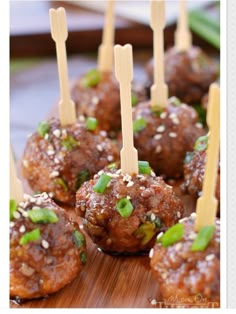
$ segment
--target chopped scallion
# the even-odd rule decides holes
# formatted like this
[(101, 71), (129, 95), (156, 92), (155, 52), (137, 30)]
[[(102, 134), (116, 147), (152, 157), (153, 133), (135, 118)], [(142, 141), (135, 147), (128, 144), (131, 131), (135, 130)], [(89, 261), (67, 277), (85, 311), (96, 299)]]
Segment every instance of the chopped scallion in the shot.
[(149, 164), (149, 162), (145, 161), (138, 161), (138, 163), (139, 173), (146, 174), (151, 174), (151, 168)]
[(97, 69), (93, 69), (88, 72), (87, 73), (82, 80), (82, 82), (83, 86), (88, 87), (93, 87), (97, 85), (100, 81), (101, 80), (101, 76), (98, 70)]
[(133, 107), (135, 107), (137, 105), (138, 101), (138, 99), (136, 95), (132, 93), (131, 98), (131, 102)]
[(143, 130), (144, 128), (145, 130), (146, 124), (146, 120), (144, 118), (140, 118), (134, 121), (133, 122), (133, 132), (136, 133), (137, 133)]
[(40, 234), (40, 230), (41, 229), (37, 228), (33, 230), (24, 234), (20, 239), (19, 243), (22, 245), (24, 245), (28, 243), (33, 241), (37, 241), (40, 237), (41, 236)]
[(45, 135), (49, 133), (50, 129), (50, 125), (45, 121), (43, 121), (39, 123), (38, 126), (37, 130), (40, 135), (40, 136), (44, 138)]
[(62, 178), (56, 178), (54, 181), (55, 184), (61, 186), (65, 192), (67, 192), (69, 188), (68, 189), (68, 185), (66, 181)]
[(215, 228), (215, 226), (203, 226), (198, 233), (196, 238), (195, 239), (191, 247), (191, 251), (201, 251), (205, 250), (208, 245), (214, 234)]
[(55, 212), (46, 208), (42, 208), (38, 209), (33, 209), (28, 211), (28, 215), (30, 219), (33, 223), (41, 223), (45, 224), (52, 223), (56, 223), (58, 220), (58, 218)]
[(87, 260), (87, 257), (85, 252), (81, 252), (80, 255), (80, 259), (83, 264), (86, 264)]
[(178, 106), (182, 103), (181, 102), (177, 97), (173, 96), (168, 100), (173, 104), (173, 105), (177, 107)]
[(102, 174), (96, 184), (94, 185), (93, 190), (98, 193), (103, 194), (108, 184), (111, 179), (111, 177), (105, 174)]
[(129, 217), (132, 213), (134, 208), (133, 207), (132, 203), (127, 198), (123, 198), (121, 199), (117, 202), (116, 207), (118, 211), (121, 216), (121, 217), (125, 218)]
[(134, 235), (137, 237), (142, 237), (141, 245), (146, 245), (153, 237), (155, 235), (156, 227), (154, 223), (152, 223), (148, 222), (143, 224), (135, 231)]
[(79, 146), (79, 142), (73, 137), (72, 136), (68, 136), (67, 138), (62, 140), (61, 145), (62, 143), (62, 146), (66, 148), (66, 150), (70, 151), (74, 148), (78, 146)]
[(81, 170), (77, 176), (76, 187), (75, 185), (76, 190), (78, 190), (82, 184), (90, 178), (90, 174), (89, 170), (85, 169), (83, 170)]
[(17, 204), (15, 200), (14, 199), (10, 199), (10, 205), (9, 203), (10, 207), (10, 221), (12, 221), (14, 217), (14, 213), (17, 209)]
[(85, 243), (85, 238), (83, 234), (77, 230), (75, 230), (74, 232), (73, 230), (72, 237), (73, 235), (73, 239), (77, 248), (78, 248), (82, 247)]
[(152, 114), (153, 112), (156, 116), (160, 117), (161, 113), (164, 112), (163, 106), (162, 108), (160, 105), (152, 105), (151, 108)]
[(86, 126), (87, 130), (92, 131), (96, 130), (96, 128), (98, 124), (98, 120), (96, 118), (92, 117), (88, 117), (86, 120)]
[(158, 239), (159, 240), (157, 241), (162, 243), (162, 246), (167, 247), (181, 240), (183, 236), (184, 232), (184, 228), (183, 224), (179, 223), (178, 223), (174, 225), (167, 230), (162, 237)]
[(203, 136), (199, 137), (195, 143), (194, 148), (194, 150), (199, 151), (203, 151), (207, 149), (208, 143), (208, 135)]

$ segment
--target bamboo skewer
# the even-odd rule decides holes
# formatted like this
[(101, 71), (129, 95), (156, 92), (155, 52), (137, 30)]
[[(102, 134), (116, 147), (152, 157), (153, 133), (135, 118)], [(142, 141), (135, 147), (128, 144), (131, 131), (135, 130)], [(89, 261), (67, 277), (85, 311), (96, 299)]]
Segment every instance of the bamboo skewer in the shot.
[(215, 191), (218, 168), (219, 150), (220, 140), (219, 142), (220, 132), (220, 91), (218, 85), (214, 83), (210, 85), (209, 97), (209, 101), (207, 117), (207, 122), (209, 129), (209, 138), (208, 147), (206, 153), (206, 162), (204, 179), (203, 183), (202, 196), (198, 198), (196, 211), (197, 217), (196, 216), (195, 228), (197, 232), (204, 226), (214, 225), (215, 216), (216, 216), (218, 202), (215, 196)]
[(115, 55), (115, 73), (116, 77), (119, 82), (120, 86), (121, 112), (122, 122), (122, 132), (123, 146), (120, 153), (121, 163), (121, 167), (122, 173), (133, 174), (138, 174), (138, 156), (137, 151), (134, 147), (133, 140), (133, 128), (132, 115), (131, 92), (131, 83), (133, 76), (133, 68), (132, 45), (128, 44), (124, 46), (116, 45), (114, 49)]
[(105, 71), (111, 72), (113, 69), (113, 56), (114, 52), (113, 48), (114, 44), (114, 0), (107, 0), (107, 6), (105, 16), (105, 22), (103, 32), (102, 44), (99, 46), (98, 55), (98, 70), (102, 72), (107, 72)]
[(10, 199), (11, 199), (15, 200), (17, 204), (23, 200), (23, 187), (21, 182), (18, 178), (16, 172), (15, 165), (12, 148), (10, 146)]
[(49, 12), (50, 13), (51, 35), (56, 44), (56, 48), (58, 69), (60, 85), (60, 94), (59, 111), (60, 121), (62, 126), (70, 124), (74, 124), (76, 121), (76, 116), (75, 105), (73, 101), (71, 100), (70, 96), (69, 81), (68, 76), (67, 61), (65, 41), (66, 41), (68, 34), (66, 22), (66, 16), (64, 8), (59, 8), (56, 10), (51, 8)]
[(188, 15), (186, 7), (186, 1), (184, 0), (179, 0), (179, 5), (180, 11), (178, 20), (177, 25), (177, 29), (175, 33), (175, 46), (177, 50), (182, 51), (186, 51), (190, 49), (192, 45), (192, 36), (188, 26)]
[(151, 28), (153, 29), (154, 63), (154, 83), (151, 87), (151, 105), (153, 108), (158, 105), (163, 108), (165, 108), (167, 104), (168, 94), (168, 89), (165, 83), (164, 74), (164, 43), (163, 32), (165, 25), (165, 2), (162, 0), (151, 0)]

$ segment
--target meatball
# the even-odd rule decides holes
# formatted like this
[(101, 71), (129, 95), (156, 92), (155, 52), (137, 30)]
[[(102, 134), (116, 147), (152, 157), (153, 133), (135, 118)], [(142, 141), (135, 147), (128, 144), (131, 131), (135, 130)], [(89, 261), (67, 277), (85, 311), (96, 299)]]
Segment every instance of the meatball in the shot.
[[(155, 240), (155, 236), (161, 231), (174, 224), (182, 216), (183, 210), (183, 205), (180, 199), (177, 198), (170, 187), (160, 177), (156, 177), (154, 173), (133, 175), (124, 174), (114, 165), (113, 168), (101, 170), (93, 179), (84, 183), (76, 194), (76, 210), (79, 215), (83, 217), (83, 223), (86, 231), (92, 239), (103, 251), (111, 253), (121, 253), (125, 254), (145, 252), (152, 247)], [(99, 193), (96, 188), (105, 177), (109, 181), (103, 193)]]
[[(164, 57), (165, 69), (165, 80), (169, 89), (169, 95), (178, 97), (181, 101), (190, 105), (199, 104), (203, 96), (208, 90), (210, 84), (216, 80), (219, 74), (218, 66), (198, 47), (194, 46), (187, 51), (179, 51), (174, 47), (167, 50)], [(153, 60), (151, 60), (146, 67), (147, 73), (151, 82), (153, 82)]]
[(10, 223), (10, 294), (11, 298), (29, 299), (42, 297), (57, 291), (67, 285), (78, 275), (86, 261), (86, 248), (85, 239), (77, 224), (70, 221), (62, 208), (55, 204), (53, 200), (48, 197), (47, 193), (33, 196), (25, 195), (25, 199), (17, 205), (15, 201), (11, 199), (11, 216), (12, 220)]
[(199, 136), (205, 133), (201, 125), (198, 121), (198, 115), (194, 109), (184, 104), (180, 104), (176, 98), (174, 96), (168, 100), (167, 108), (155, 112), (151, 107), (150, 102), (142, 102), (133, 109), (134, 131), (134, 144), (139, 153), (139, 158), (142, 160), (147, 160), (156, 173), (157, 174), (169, 178), (180, 178), (183, 174), (183, 165), (186, 152), (193, 150), (194, 143)]
[[(206, 156), (206, 150), (199, 151), (195, 151), (191, 153), (188, 153), (186, 157), (186, 161), (184, 167), (184, 182), (182, 185), (182, 190), (193, 196), (197, 198), (201, 195), (204, 177), (205, 172)], [(218, 174), (216, 184), (215, 196), (220, 203), (220, 164), (219, 162), (218, 169)], [(219, 212), (219, 208), (218, 206), (218, 210)]]
[(88, 130), (85, 122), (77, 122), (76, 124), (64, 127), (61, 126), (59, 120), (52, 119), (47, 122), (40, 123), (37, 131), (29, 137), (24, 152), (22, 162), (22, 174), (27, 180), (33, 191), (52, 193), (52, 197), (57, 201), (68, 204), (74, 205), (75, 201), (75, 192), (84, 181), (89, 179), (96, 173), (110, 163), (118, 158), (118, 152), (111, 140), (106, 138), (106, 132), (102, 131), (98, 132)]
[[(72, 97), (76, 105), (78, 115), (82, 114), (82, 115), (94, 117), (99, 121), (99, 127), (103, 130), (107, 131), (110, 136), (114, 137), (116, 133), (120, 130), (121, 126), (120, 101), (120, 94), (118, 81), (116, 79), (113, 72), (99, 72), (96, 70), (92, 70), (78, 79), (74, 84), (71, 91)], [(132, 100), (134, 105), (137, 101), (146, 100), (146, 94), (141, 85), (137, 84), (133, 86), (132, 93)]]
[(194, 230), (195, 212), (190, 217), (184, 218), (180, 221), (184, 228), (184, 233), (181, 240), (165, 247), (160, 240), (149, 253), (151, 266), (154, 275), (159, 285), (159, 288), (164, 306), (169, 307), (220, 307), (220, 219), (215, 220), (215, 230), (213, 236), (205, 249), (201, 251), (199, 250), (192, 251), (192, 244), (197, 235)]

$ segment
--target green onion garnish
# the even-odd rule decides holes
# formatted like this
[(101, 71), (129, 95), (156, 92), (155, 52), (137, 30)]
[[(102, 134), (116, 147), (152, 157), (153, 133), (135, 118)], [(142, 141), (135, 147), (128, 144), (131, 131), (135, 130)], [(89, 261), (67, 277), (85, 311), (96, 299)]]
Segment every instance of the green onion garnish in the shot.
[(194, 148), (194, 150), (199, 151), (203, 151), (207, 149), (208, 143), (208, 135), (203, 136), (199, 137), (195, 143)]
[(184, 164), (189, 164), (193, 158), (194, 156), (194, 152), (187, 152), (184, 160)]
[(103, 193), (105, 190), (108, 184), (111, 179), (111, 177), (105, 174), (102, 174), (96, 184), (94, 185), (93, 190), (98, 193), (103, 194)]
[(117, 165), (115, 162), (110, 164), (106, 167), (109, 169), (114, 169), (118, 166)]
[(200, 124), (201, 122), (204, 127), (206, 124), (206, 110), (201, 106), (203, 105), (194, 105), (194, 108), (198, 114)]
[(74, 232), (73, 230), (72, 236), (76, 246), (78, 248), (82, 247), (85, 243), (85, 239), (84, 235), (80, 232), (76, 230)]
[(125, 218), (129, 217), (132, 213), (134, 208), (133, 207), (132, 203), (126, 198), (123, 198), (121, 199), (117, 202), (116, 207), (118, 211), (121, 216), (121, 217)]
[(41, 223), (45, 224), (50, 223), (56, 223), (58, 220), (58, 218), (55, 212), (46, 208), (42, 208), (38, 209), (33, 209), (28, 211), (28, 215), (30, 219), (33, 223)]
[(14, 217), (14, 213), (17, 209), (17, 204), (15, 200), (13, 199), (11, 199), (10, 202), (9, 206), (10, 208), (10, 221), (12, 221)]
[(146, 120), (144, 118), (140, 118), (134, 121), (133, 122), (133, 132), (136, 133), (142, 131), (144, 128), (145, 130), (146, 124)]
[(98, 120), (96, 118), (92, 117), (88, 117), (86, 120), (86, 126), (87, 130), (92, 131), (94, 131), (96, 128), (98, 124)]
[(75, 185), (76, 190), (78, 190), (82, 184), (90, 178), (90, 174), (89, 170), (85, 169), (83, 170), (82, 170), (78, 173), (76, 183), (76, 187)]
[(40, 230), (41, 229), (37, 228), (33, 230), (24, 234), (20, 239), (19, 243), (22, 245), (24, 245), (28, 243), (29, 242), (35, 241), (39, 239), (40, 237)]
[(159, 105), (152, 105), (151, 108), (152, 114), (153, 112), (156, 116), (160, 117), (161, 113), (164, 112), (164, 108)]
[(191, 247), (191, 251), (201, 251), (205, 250), (205, 249), (212, 238), (215, 230), (215, 226), (205, 226), (201, 228)]
[(139, 173), (146, 174), (151, 174), (151, 168), (149, 164), (149, 162), (145, 161), (138, 161), (138, 163)]
[(150, 223), (145, 223), (140, 226), (135, 232), (134, 235), (138, 237), (140, 237), (141, 235), (142, 239), (141, 244), (144, 245), (145, 245), (152, 239), (155, 234), (156, 227), (154, 223), (152, 223), (148, 222)]
[(81, 252), (80, 255), (80, 259), (83, 264), (85, 264), (87, 261), (87, 257), (85, 252)]
[(71, 136), (68, 136), (66, 139), (62, 140), (61, 145), (62, 143), (62, 146), (66, 148), (66, 150), (70, 151), (74, 148), (78, 146), (79, 146), (79, 142)]
[(39, 123), (38, 126), (37, 130), (40, 135), (40, 136), (44, 138), (46, 134), (48, 134), (50, 130), (50, 126), (47, 122), (43, 121)]
[(82, 82), (83, 86), (88, 87), (93, 87), (97, 85), (100, 81), (101, 80), (101, 76), (97, 69), (92, 69), (94, 70), (91, 70), (86, 74), (82, 80)]
[(54, 180), (54, 184), (61, 186), (65, 192), (67, 192), (69, 188), (68, 189), (68, 185), (67, 182), (62, 178), (57, 178)]
[(184, 228), (183, 224), (179, 223), (176, 224), (168, 229), (161, 238), (158, 239), (157, 242), (161, 242), (162, 244), (162, 246), (167, 247), (181, 240), (183, 236), (184, 232)]
[(136, 95), (132, 93), (131, 98), (132, 107), (135, 107), (137, 104), (138, 103), (138, 99)]
[(170, 98), (171, 103), (175, 106), (178, 107), (181, 103), (181, 102), (177, 97), (173, 96)]

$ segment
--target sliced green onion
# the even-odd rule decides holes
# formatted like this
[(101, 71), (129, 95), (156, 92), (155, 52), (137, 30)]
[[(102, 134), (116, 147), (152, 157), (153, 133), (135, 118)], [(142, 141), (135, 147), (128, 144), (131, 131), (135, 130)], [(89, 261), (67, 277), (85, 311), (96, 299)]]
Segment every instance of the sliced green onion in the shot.
[(80, 255), (80, 259), (83, 264), (86, 264), (87, 260), (87, 257), (85, 252), (81, 252)]
[(41, 229), (37, 228), (33, 230), (24, 234), (20, 239), (19, 243), (22, 245), (24, 245), (28, 243), (29, 242), (36, 241), (40, 238), (41, 234), (40, 236), (40, 230)]
[(90, 178), (90, 174), (89, 170), (85, 169), (83, 170), (81, 170), (77, 176), (76, 187), (75, 185), (76, 190), (78, 190), (82, 184)]
[(91, 70), (86, 74), (82, 80), (82, 82), (83, 86), (88, 87), (93, 87), (97, 85), (100, 81), (101, 80), (101, 76), (98, 70), (96, 69), (92, 69), (94, 70)]
[(87, 130), (92, 131), (94, 131), (96, 128), (98, 124), (98, 120), (96, 118), (92, 117), (88, 117), (86, 120), (86, 126)]
[(151, 168), (149, 164), (149, 162), (145, 161), (138, 161), (138, 163), (139, 173), (146, 174), (151, 174)]
[(73, 230), (72, 237), (73, 235), (73, 239), (77, 248), (78, 248), (82, 247), (85, 243), (85, 238), (83, 234), (77, 230), (75, 230), (74, 232)]
[(136, 95), (132, 93), (131, 98), (132, 107), (135, 107), (137, 104), (138, 103), (138, 99)]
[(115, 162), (110, 164), (106, 167), (109, 169), (114, 169), (118, 166), (117, 165)]
[(58, 220), (58, 218), (55, 212), (46, 208), (42, 208), (38, 209), (33, 209), (28, 211), (28, 215), (30, 219), (33, 223), (41, 223), (45, 224), (52, 223), (56, 223)]
[(177, 107), (178, 106), (182, 103), (181, 102), (177, 97), (173, 96), (169, 99), (172, 104)]
[(103, 194), (108, 184), (111, 179), (111, 177), (105, 174), (102, 174), (96, 184), (94, 185), (93, 190), (98, 193)]
[(204, 127), (206, 124), (206, 110), (201, 106), (203, 105), (194, 105), (194, 108), (198, 114), (200, 124), (201, 122)]
[(50, 130), (50, 126), (47, 122), (43, 121), (39, 123), (38, 126), (37, 130), (40, 135), (40, 136), (44, 138), (46, 134), (48, 134)]
[(162, 246), (167, 247), (181, 240), (183, 236), (184, 232), (184, 228), (183, 224), (179, 223), (176, 224), (168, 229), (161, 238), (157, 239), (159, 240), (157, 241), (162, 243)]
[(129, 217), (132, 213), (134, 208), (131, 202), (127, 198), (123, 198), (121, 199), (117, 202), (116, 207), (118, 211), (121, 216), (121, 217), (125, 218)]
[(137, 237), (142, 237), (141, 245), (145, 245), (152, 239), (156, 232), (156, 227), (154, 223), (152, 223), (148, 222), (150, 223), (145, 223), (140, 226), (135, 232), (134, 235)]
[(72, 136), (68, 136), (66, 139), (62, 140), (61, 144), (63, 144), (61, 145), (67, 149), (65, 150), (71, 151), (72, 149), (77, 147), (78, 145), (79, 147), (79, 142), (73, 137)]
[(164, 112), (164, 108), (159, 105), (152, 105), (151, 108), (152, 114), (153, 112), (156, 116), (160, 117), (161, 113)]
[(66, 192), (67, 192), (69, 188), (68, 189), (68, 185), (66, 181), (62, 178), (57, 178), (54, 180), (54, 184), (61, 186), (64, 190)]
[(10, 205), (9, 203), (10, 211), (10, 221), (12, 221), (14, 217), (14, 213), (17, 209), (17, 204), (15, 200), (14, 199), (10, 199)]
[(194, 148), (195, 151), (203, 151), (207, 149), (208, 143), (208, 135), (203, 136), (199, 137), (195, 143)]
[(133, 122), (133, 132), (136, 133), (142, 131), (144, 128), (145, 130), (146, 124), (146, 120), (144, 118), (140, 118), (134, 121)]
[(191, 251), (201, 251), (205, 250), (208, 245), (214, 234), (215, 228), (215, 226), (203, 226), (198, 233), (196, 238), (195, 239), (191, 247)]
[(194, 152), (187, 152), (184, 160), (184, 164), (189, 164), (193, 158), (195, 154)]

